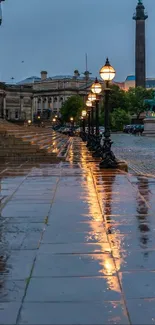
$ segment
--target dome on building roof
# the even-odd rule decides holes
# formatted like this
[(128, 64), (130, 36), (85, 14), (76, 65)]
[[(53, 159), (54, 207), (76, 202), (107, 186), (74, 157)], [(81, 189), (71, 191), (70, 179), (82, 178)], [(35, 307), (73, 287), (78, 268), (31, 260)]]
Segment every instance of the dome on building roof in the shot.
[(135, 81), (135, 76), (133, 75), (129, 75), (128, 77), (127, 75), (126, 81)]
[(17, 85), (28, 84), (34, 83), (35, 81), (39, 81), (42, 79), (36, 76), (32, 76), (30, 77), (25, 79), (19, 82), (17, 82)]

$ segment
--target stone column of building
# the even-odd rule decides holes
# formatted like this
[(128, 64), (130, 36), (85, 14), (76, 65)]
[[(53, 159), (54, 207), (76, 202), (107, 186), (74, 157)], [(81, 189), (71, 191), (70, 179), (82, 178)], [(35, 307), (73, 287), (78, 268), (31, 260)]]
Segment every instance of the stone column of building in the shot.
[(36, 96), (34, 99), (34, 113), (37, 113), (38, 107), (38, 98)]
[(43, 112), (43, 98), (41, 96), (40, 101), (40, 106), (39, 104), (41, 113)]
[[(23, 118), (23, 114), (22, 114), (24, 111), (23, 107), (24, 109), (24, 96), (22, 95), (20, 95), (20, 104), (19, 115), (19, 119), (22, 119)], [(24, 118), (25, 120), (25, 115)]]
[(41, 111), (41, 107), (42, 103), (41, 104), (41, 99), (42, 98), (38, 97), (38, 103), (37, 112), (40, 111)]
[(3, 97), (3, 117), (5, 120), (6, 116), (6, 94), (4, 94)]
[(145, 12), (145, 8), (143, 4), (142, 0), (138, 0), (138, 3), (136, 8), (136, 12), (133, 17), (133, 18), (136, 22), (136, 40), (135, 51), (136, 49), (135, 58), (135, 71), (136, 83), (136, 87), (138, 87), (140, 86), (145, 88), (146, 84), (146, 67), (145, 48), (145, 21), (148, 17), (148, 16)]
[(45, 108), (47, 111), (49, 107), (48, 102), (48, 97), (46, 97)]
[(43, 112), (45, 112), (46, 106), (46, 97), (43, 97), (43, 102), (42, 100), (43, 104)]
[(35, 100), (33, 96), (30, 97), (31, 101), (31, 119), (33, 122), (34, 117), (35, 105)]

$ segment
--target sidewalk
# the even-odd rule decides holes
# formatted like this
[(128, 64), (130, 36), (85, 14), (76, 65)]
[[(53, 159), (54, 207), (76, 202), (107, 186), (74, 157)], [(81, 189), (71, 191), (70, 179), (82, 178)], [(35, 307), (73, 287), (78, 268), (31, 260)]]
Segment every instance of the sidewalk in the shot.
[(1, 193), (0, 242), (0, 324), (27, 324), (32, 325), (51, 324), (68, 325), (80, 324), (84, 325), (99, 324), (128, 324), (139, 325), (155, 323), (155, 206), (155, 178), (147, 178), (143, 176), (136, 176), (117, 171), (99, 171), (97, 163), (90, 162), (91, 159), (84, 144), (74, 139), (74, 145), (70, 148), (68, 162), (57, 165), (42, 165), (36, 168), (26, 164), (20, 167), (12, 166), (4, 169), (1, 165)]

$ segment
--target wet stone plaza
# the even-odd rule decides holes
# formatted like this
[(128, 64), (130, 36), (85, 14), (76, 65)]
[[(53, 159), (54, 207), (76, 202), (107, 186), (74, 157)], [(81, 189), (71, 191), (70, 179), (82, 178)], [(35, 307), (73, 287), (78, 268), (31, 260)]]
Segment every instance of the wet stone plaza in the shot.
[[(85, 144), (78, 139), (74, 139), (69, 149), (66, 161), (51, 165), (41, 163), (19, 162), (0, 164), (0, 171), (1, 180), (0, 187), (1, 212), (0, 219), (0, 324), (58, 325), (82, 325), (131, 324), (136, 325), (155, 324), (155, 179), (152, 166), (148, 171), (145, 159), (140, 166), (139, 160), (147, 154), (144, 148), (147, 140), (150, 144), (148, 148), (152, 165), (154, 156), (152, 139), (146, 139), (138, 137), (122, 136), (126, 144), (126, 149), (123, 148), (121, 135), (115, 135), (116, 143), (115, 150), (120, 158), (127, 160), (130, 166), (129, 173), (117, 170), (99, 170), (98, 165), (98, 160), (93, 161), (91, 154), (87, 150)], [(144, 146), (136, 143), (141, 140)], [(139, 154), (135, 154), (139, 147)]]

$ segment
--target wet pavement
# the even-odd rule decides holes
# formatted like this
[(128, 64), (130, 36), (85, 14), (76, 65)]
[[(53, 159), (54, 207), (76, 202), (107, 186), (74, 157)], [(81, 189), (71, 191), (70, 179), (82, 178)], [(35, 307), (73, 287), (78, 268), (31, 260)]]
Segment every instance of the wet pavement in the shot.
[(132, 135), (124, 134), (113, 134), (112, 136), (113, 142), (114, 140), (113, 148), (116, 155), (119, 158), (127, 161), (129, 167), (139, 173), (151, 175), (155, 176), (155, 138), (153, 137), (136, 136)]
[(75, 138), (68, 152), (68, 161), (56, 165), (44, 164), (31, 164), (27, 162), (23, 164), (6, 164), (0, 166), (1, 183), (0, 188), (1, 207), (0, 224), (0, 324), (11, 324), (47, 325), (54, 324), (64, 325), (77, 324), (87, 325), (96, 324), (131, 324), (136, 325), (155, 324), (155, 182), (155, 178), (118, 171), (99, 171), (98, 161), (93, 161), (84, 144)]

